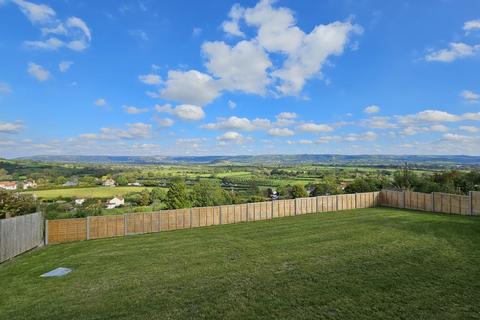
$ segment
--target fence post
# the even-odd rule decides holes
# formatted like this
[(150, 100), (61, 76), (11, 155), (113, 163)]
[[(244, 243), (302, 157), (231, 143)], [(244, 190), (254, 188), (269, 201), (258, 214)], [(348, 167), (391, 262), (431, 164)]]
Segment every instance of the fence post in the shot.
[(406, 195), (405, 190), (402, 190), (403, 202), (402, 208), (405, 208), (406, 207), (405, 203), (406, 205), (406, 200), (405, 202), (406, 198)]
[(86, 240), (89, 240), (90, 238), (90, 216), (87, 216), (86, 219)]
[(432, 205), (431, 203), (432, 212), (435, 212), (435, 192), (432, 192), (431, 195)]
[(48, 221), (49, 220), (45, 219), (45, 240), (44, 238), (45, 246), (49, 245), (48, 244)]
[(249, 220), (249, 203), (246, 203), (246, 222), (250, 221)]
[(339, 194), (335, 195), (336, 202), (335, 206), (335, 210), (332, 211), (338, 211), (338, 201), (339, 203), (338, 199), (338, 195)]
[(297, 200), (298, 199), (294, 198), (294, 214), (296, 217), (297, 213)]
[[(193, 215), (192, 210), (194, 209), (190, 208), (189, 211), (190, 219), (189, 217), (190, 223), (190, 228), (192, 228), (192, 221)], [(212, 213), (212, 217), (213, 219), (213, 215)]]
[(469, 191), (469, 214), (472, 215), (473, 215), (473, 191)]
[(124, 216), (124, 236), (127, 236), (128, 232), (128, 213), (125, 213)]
[(355, 209), (357, 209), (357, 193), (355, 193), (354, 210)]
[(220, 216), (220, 225), (223, 224), (223, 215), (222, 206), (219, 206)]
[(273, 220), (274, 205), (274, 201), (272, 199), (271, 210), (271, 219)]

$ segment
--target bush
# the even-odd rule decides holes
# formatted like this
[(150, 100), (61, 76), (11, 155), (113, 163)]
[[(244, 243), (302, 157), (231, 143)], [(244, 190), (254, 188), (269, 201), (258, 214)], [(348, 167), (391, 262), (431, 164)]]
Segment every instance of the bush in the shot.
[(7, 191), (0, 191), (0, 219), (18, 216), (36, 212), (37, 208), (37, 203), (33, 195), (27, 194), (20, 194)]

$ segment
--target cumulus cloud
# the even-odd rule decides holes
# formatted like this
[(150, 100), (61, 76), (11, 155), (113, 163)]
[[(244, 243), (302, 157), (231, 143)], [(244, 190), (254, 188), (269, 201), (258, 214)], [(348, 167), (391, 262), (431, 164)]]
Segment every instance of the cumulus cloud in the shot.
[(277, 120), (292, 120), (297, 118), (299, 116), (296, 113), (292, 112), (281, 112), (280, 114), (276, 115)]
[(15, 134), (20, 132), (23, 128), (23, 124), (20, 122), (0, 122), (0, 133)]
[(422, 122), (452, 122), (461, 121), (463, 117), (461, 116), (452, 114), (444, 111), (436, 110), (425, 110), (412, 115), (401, 116), (397, 116), (398, 122), (402, 124), (408, 124)]
[(146, 84), (151, 85), (157, 85), (162, 83), (162, 80), (160, 76), (156, 74), (144, 74), (146, 75), (141, 75), (138, 77), (140, 81)]
[(236, 116), (232, 116), (226, 119), (219, 119), (219, 121), (215, 123), (210, 123), (203, 125), (202, 124), (202, 128), (208, 129), (223, 130), (234, 130), (247, 131), (262, 130), (268, 128), (270, 125), (270, 121), (267, 119), (262, 119), (258, 118), (251, 120), (247, 118), (241, 118)]
[(73, 64), (73, 62), (71, 61), (63, 61), (59, 63), (59, 69), (61, 72), (65, 72), (68, 71)]
[(390, 122), (390, 117), (384, 116), (385, 117), (376, 116), (375, 117), (371, 117), (367, 119), (364, 119), (361, 123), (362, 126), (374, 129), (386, 129), (395, 128), (398, 126), (394, 123)]
[(429, 130), (435, 132), (445, 132), (449, 131), (449, 128), (444, 125), (438, 124), (434, 125), (433, 125), (429, 127)]
[(149, 138), (152, 126), (153, 125), (140, 122), (136, 123), (127, 123), (127, 129), (111, 128), (101, 128), (99, 133), (88, 133), (80, 135), (80, 138), (88, 140), (112, 140), (125, 139), (129, 140)]
[(267, 133), (272, 136), (276, 136), (280, 137), (291, 136), (295, 134), (293, 131), (287, 128), (272, 128), (268, 130)]
[(219, 90), (214, 80), (208, 75), (195, 70), (191, 70), (187, 71), (169, 71), (167, 79), (164, 84), (164, 88), (160, 92), (160, 96), (165, 99), (199, 106), (203, 106), (214, 100), (219, 94)]
[(55, 18), (56, 14), (54, 10), (50, 7), (46, 5), (42, 4), (37, 4), (30, 2), (22, 0), (13, 0), (13, 3), (17, 4), (21, 10), (30, 21), (33, 24), (42, 23), (46, 23), (50, 22)]
[(378, 113), (380, 111), (380, 107), (379, 107), (376, 105), (371, 105), (366, 107), (365, 107), (363, 111), (368, 114)]
[(39, 81), (44, 81), (48, 80), (50, 76), (50, 72), (40, 65), (36, 64), (32, 62), (30, 62), (29, 61), (27, 70), (30, 75), (35, 78)]
[(461, 58), (472, 56), (476, 54), (480, 51), (480, 45), (471, 45), (461, 42), (453, 42), (449, 44), (449, 48), (447, 48), (432, 52), (425, 57), (425, 60), (430, 62), (434, 61), (435, 62), (451, 62)]
[(172, 119), (168, 118), (162, 118), (155, 116), (154, 119), (158, 126), (161, 127), (171, 127), (174, 123), (174, 121)]
[(231, 109), (235, 109), (237, 105), (236, 104), (234, 101), (230, 100), (228, 100), (228, 104), (227, 102), (229, 108)]
[(246, 93), (259, 94), (265, 94), (266, 87), (270, 82), (267, 71), (272, 65), (267, 55), (260, 46), (253, 42), (249, 41), (241, 41), (232, 47), (223, 42), (207, 42), (203, 44), (202, 51), (207, 59), (206, 66), (209, 72), (219, 79), (218, 84), (221, 88), (231, 91), (241, 91)]
[(307, 123), (305, 123), (298, 126), (298, 130), (306, 132), (318, 133), (325, 132), (329, 132), (333, 131), (333, 127), (330, 126), (325, 124)]
[(467, 35), (470, 31), (476, 30), (480, 30), (480, 19), (475, 19), (477, 20), (471, 20), (464, 23), (463, 30), (466, 31)]
[(149, 109), (147, 108), (139, 108), (134, 106), (130, 106), (124, 105), (123, 108), (126, 113), (131, 114), (141, 114), (149, 112)]
[(228, 15), (230, 19), (231, 20), (224, 21), (222, 24), (222, 28), (224, 32), (230, 35), (234, 36), (243, 37), (244, 33), (240, 30), (239, 23), (240, 18), (242, 17), (245, 10), (238, 4), (234, 4), (231, 9)]
[(479, 127), (463, 125), (464, 126), (460, 126), (459, 129), (465, 131), (472, 133), (480, 132), (480, 128)]
[(156, 105), (155, 108), (157, 112), (166, 113), (174, 115), (178, 117), (183, 120), (188, 120), (195, 121), (203, 119), (205, 117), (205, 113), (201, 107), (194, 105), (186, 104), (178, 105), (175, 107), (173, 107), (169, 104), (161, 106), (162, 105)]
[(473, 103), (479, 103), (480, 101), (480, 94), (474, 92), (469, 90), (463, 90), (460, 94), (460, 95), (466, 102)]
[(349, 142), (364, 141), (372, 141), (377, 139), (378, 135), (375, 133), (371, 131), (367, 131), (369, 132), (362, 133), (360, 134), (354, 133), (348, 134), (345, 138), (344, 136), (344, 140)]
[(246, 138), (241, 134), (237, 132), (233, 131), (228, 131), (222, 135), (217, 137), (217, 139), (221, 144), (225, 144), (232, 143), (241, 144), (245, 142), (246, 140)]

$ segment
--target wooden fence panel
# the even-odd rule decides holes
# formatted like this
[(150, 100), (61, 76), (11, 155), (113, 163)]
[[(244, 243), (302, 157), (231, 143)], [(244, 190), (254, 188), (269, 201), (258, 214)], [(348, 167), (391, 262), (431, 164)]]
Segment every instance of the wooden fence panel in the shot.
[(115, 216), (95, 216), (87, 217), (88, 221), (87, 225), (89, 226), (88, 233), (88, 239), (95, 239), (112, 237), (121, 236), (125, 236), (125, 219), (123, 215), (119, 215)]
[(47, 224), (48, 234), (48, 239), (47, 243), (49, 244), (66, 242), (82, 240), (87, 240), (86, 223), (86, 218), (78, 218), (76, 219), (49, 220), (48, 220)]
[(43, 219), (41, 213), (36, 213), (0, 220), (0, 263), (12, 258), (20, 254), (39, 246), (43, 245)]
[(471, 214), (476, 215), (480, 215), (480, 192), (472, 192), (470, 193), (471, 199)]

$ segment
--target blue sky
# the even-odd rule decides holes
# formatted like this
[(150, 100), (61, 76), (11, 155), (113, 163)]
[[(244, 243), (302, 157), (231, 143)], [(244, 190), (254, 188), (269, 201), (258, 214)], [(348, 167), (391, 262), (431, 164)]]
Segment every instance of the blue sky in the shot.
[(0, 0), (0, 158), (40, 154), (189, 155), (312, 153), (370, 154), (480, 154), (480, 2), (475, 0), (413, 1), (301, 1), (285, 0), (240, 1), (59, 1)]

